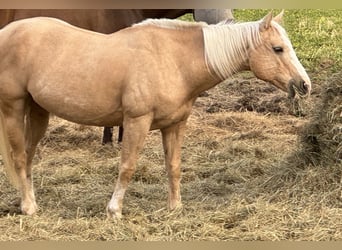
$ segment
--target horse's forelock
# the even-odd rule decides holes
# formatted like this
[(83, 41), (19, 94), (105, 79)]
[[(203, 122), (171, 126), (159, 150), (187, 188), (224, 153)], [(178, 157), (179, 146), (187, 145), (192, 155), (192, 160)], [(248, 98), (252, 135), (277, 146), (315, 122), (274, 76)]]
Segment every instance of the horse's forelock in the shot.
[(278, 23), (274, 21), (272, 21), (272, 25), (274, 29), (276, 29), (279, 34), (283, 39), (283, 40), (287, 40), (285, 41), (289, 40), (288, 35), (285, 29)]

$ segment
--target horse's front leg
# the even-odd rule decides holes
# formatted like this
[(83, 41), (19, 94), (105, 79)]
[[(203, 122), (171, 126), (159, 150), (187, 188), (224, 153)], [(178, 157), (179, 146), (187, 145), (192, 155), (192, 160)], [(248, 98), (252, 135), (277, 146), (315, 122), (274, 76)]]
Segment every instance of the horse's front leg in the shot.
[(125, 132), (123, 135), (123, 139), (121, 153), (121, 162), (119, 170), (119, 174), (115, 188), (111, 199), (107, 207), (107, 213), (109, 217), (114, 218), (120, 219), (122, 216), (122, 206), (124, 195), (129, 183), (132, 176), (135, 171), (136, 162), (140, 151), (141, 150), (146, 136), (150, 128), (152, 120), (152, 115), (148, 115), (135, 118), (125, 118), (123, 123)]
[(163, 143), (165, 155), (165, 163), (169, 181), (169, 185), (168, 208), (171, 210), (181, 206), (180, 183), (181, 175), (180, 171), (181, 155), (181, 148), (183, 141), (185, 130), (186, 125), (186, 121), (182, 121), (172, 126), (162, 130)]

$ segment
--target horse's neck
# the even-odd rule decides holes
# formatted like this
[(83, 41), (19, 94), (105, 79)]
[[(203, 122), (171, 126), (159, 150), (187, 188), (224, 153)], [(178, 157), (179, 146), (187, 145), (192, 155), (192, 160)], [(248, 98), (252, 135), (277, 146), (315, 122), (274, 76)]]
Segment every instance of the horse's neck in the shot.
[(224, 80), (228, 78), (239, 71), (248, 69), (248, 48), (254, 46), (261, 41), (258, 27), (256, 23), (246, 23), (248, 24), (228, 25), (218, 25), (206, 27), (203, 28), (203, 34), (204, 40), (206, 61), (209, 69), (214, 74), (222, 80)]
[[(160, 50), (166, 50), (165, 54), (170, 54), (170, 50), (175, 52), (173, 54), (181, 72), (183, 78), (190, 95), (195, 97), (202, 92), (213, 87), (227, 78), (237, 71), (244, 69), (246, 62), (246, 56), (242, 57), (237, 56), (232, 49), (226, 47), (225, 43), (227, 40), (223, 34), (219, 35), (214, 31), (209, 34), (210, 38), (206, 40), (204, 29), (205, 25), (189, 25), (182, 28), (179, 23), (173, 23), (169, 21), (160, 21), (152, 20), (136, 25), (132, 28), (137, 30), (138, 33), (146, 34), (146, 28), (152, 34), (151, 30), (155, 29), (159, 42), (168, 40), (168, 46), (160, 46)], [(225, 68), (215, 71), (213, 65), (218, 66), (225, 63)], [(150, 42), (143, 40), (137, 39), (137, 41), (141, 41), (151, 44)], [(206, 48), (208, 40), (210, 46), (209, 50)], [(239, 44), (239, 41), (235, 43)], [(207, 59), (213, 59), (212, 61)]]
[(178, 62), (182, 69), (182, 73), (186, 82), (187, 88), (191, 92), (191, 96), (197, 96), (202, 92), (211, 88), (221, 82), (220, 78), (218, 77), (210, 71), (207, 64), (205, 58), (203, 36), (201, 29), (194, 30), (190, 29), (186, 30), (180, 31), (185, 33), (180, 36), (184, 38), (190, 35), (191, 39), (180, 41), (178, 50), (185, 52), (182, 56), (178, 58), (179, 62)]

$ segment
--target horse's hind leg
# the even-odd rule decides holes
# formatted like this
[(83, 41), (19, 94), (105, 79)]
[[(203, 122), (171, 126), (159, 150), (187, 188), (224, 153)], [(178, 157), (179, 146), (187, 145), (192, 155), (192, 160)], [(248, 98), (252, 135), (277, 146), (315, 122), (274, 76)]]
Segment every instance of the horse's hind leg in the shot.
[[(40, 127), (46, 127), (48, 116), (44, 111), (40, 110), (38, 106), (34, 104), (32, 106), (28, 105), (28, 100), (22, 99), (3, 101), (1, 106), (9, 141), (11, 148), (11, 155), (13, 160), (19, 189), (21, 196), (21, 211), (25, 214), (31, 215), (36, 212), (37, 208), (31, 178), (31, 164), (35, 148), (42, 135)], [(25, 113), (26, 115), (26, 130), (25, 127)], [(38, 119), (38, 117), (45, 117), (42, 119)]]
[(13, 160), (16, 176), (18, 188), (21, 194), (21, 207), (23, 212), (27, 214), (33, 214), (36, 210), (36, 204), (34, 198), (32, 187), (31, 185), (28, 185), (26, 172), (27, 156), (25, 148), (25, 142), (24, 129), (25, 125), (24, 121), (26, 109), (26, 99), (18, 99), (16, 100), (4, 100), (1, 106), (6, 128), (11, 149), (11, 156)]
[[(44, 135), (46, 131), (48, 125), (49, 117), (49, 113), (45, 110), (32, 101), (30, 104), (30, 108), (27, 111), (26, 117), (25, 136), (27, 162), (26, 163), (26, 181), (29, 192), (30, 193), (25, 196), (29, 195), (33, 201), (35, 209), (37, 208), (35, 201), (33, 185), (32, 178), (32, 161), (38, 144), (41, 139)], [(26, 209), (24, 202), (22, 204), (22, 209), (23, 213), (31, 214), (30, 209)]]

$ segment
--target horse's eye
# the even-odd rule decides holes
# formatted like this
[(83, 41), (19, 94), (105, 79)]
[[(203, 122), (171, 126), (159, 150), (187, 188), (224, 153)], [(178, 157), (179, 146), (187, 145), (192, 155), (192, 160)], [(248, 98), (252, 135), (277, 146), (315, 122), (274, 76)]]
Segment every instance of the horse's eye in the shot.
[(283, 52), (283, 48), (279, 46), (276, 46), (272, 47), (274, 52), (276, 53), (280, 53)]

